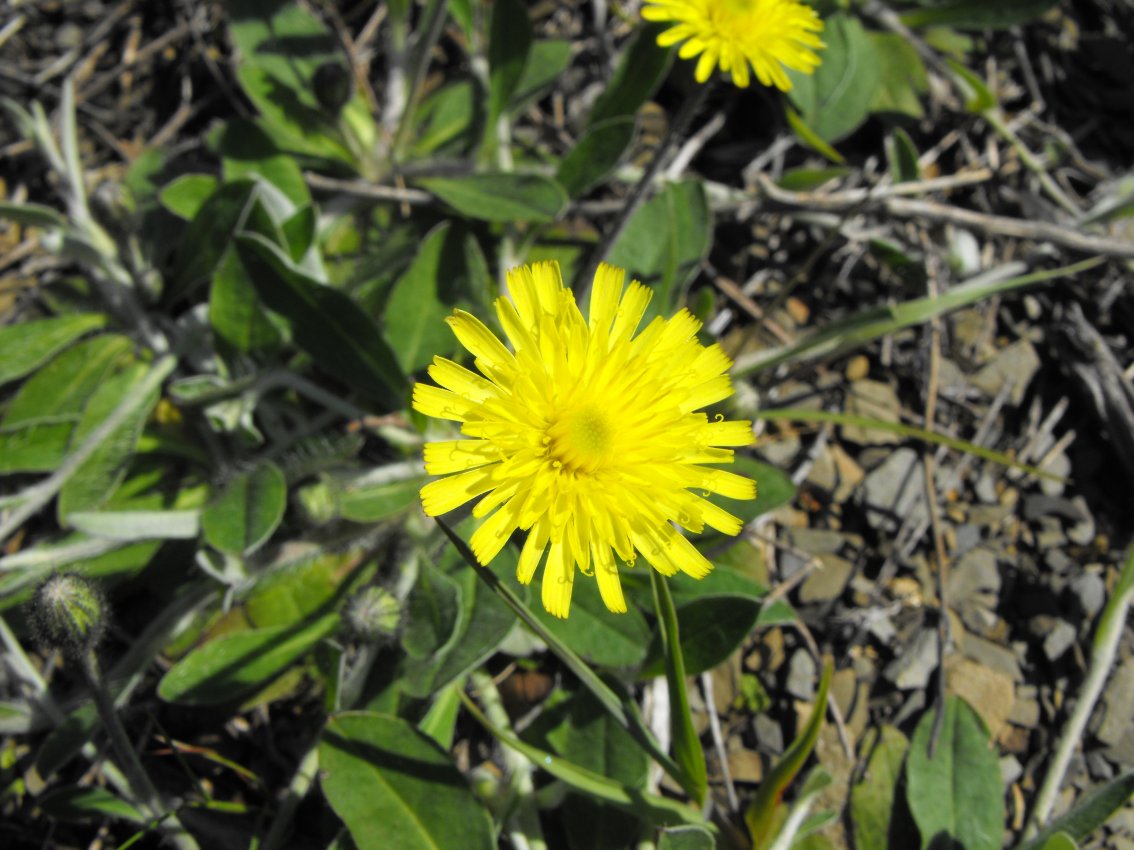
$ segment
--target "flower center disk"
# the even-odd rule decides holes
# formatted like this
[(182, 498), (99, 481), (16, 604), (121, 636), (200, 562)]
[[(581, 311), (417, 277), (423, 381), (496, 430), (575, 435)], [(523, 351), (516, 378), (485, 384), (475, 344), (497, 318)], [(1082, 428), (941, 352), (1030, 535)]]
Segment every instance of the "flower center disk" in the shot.
[(563, 469), (576, 474), (593, 474), (609, 463), (614, 456), (613, 449), (615, 435), (613, 423), (607, 414), (593, 406), (586, 406), (566, 414), (548, 428), (547, 434), (550, 439), (549, 454), (553, 461), (561, 464)]

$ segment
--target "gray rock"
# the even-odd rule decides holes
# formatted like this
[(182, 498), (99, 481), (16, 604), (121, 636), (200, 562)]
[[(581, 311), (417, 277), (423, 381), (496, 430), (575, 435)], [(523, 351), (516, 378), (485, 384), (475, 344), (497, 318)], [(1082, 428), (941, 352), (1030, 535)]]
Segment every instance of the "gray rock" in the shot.
[(980, 502), (986, 505), (999, 505), (999, 495), (996, 488), (997, 479), (989, 471), (985, 470), (980, 474), (975, 483), (974, 488), (975, 495)]
[(1042, 494), (1030, 494), (1024, 498), (1022, 513), (1025, 520), (1034, 521), (1042, 517), (1054, 516), (1068, 521), (1072, 523), (1079, 523), (1086, 519), (1087, 515), (1074, 501), (1060, 497), (1055, 497)]
[(1106, 589), (1104, 579), (1096, 572), (1085, 572), (1075, 577), (1070, 583), (1069, 588), (1084, 615), (1089, 619), (1093, 619), (1105, 603), (1106, 595)]
[[(1072, 469), (1071, 461), (1064, 453), (1060, 453), (1049, 460), (1044, 468), (1047, 472), (1064, 479), (1070, 478)], [(1045, 495), (1060, 496), (1065, 492), (1066, 484), (1062, 481), (1048, 477), (1044, 477), (1039, 480), (1040, 489)]]
[(1034, 687), (1019, 687), (1016, 692), (1014, 701), (1007, 720), (1014, 725), (1029, 729), (1037, 727), (1040, 723), (1041, 711)]
[(927, 517), (923, 496), (924, 487), (924, 470), (917, 453), (913, 449), (902, 447), (892, 452), (886, 460), (866, 476), (863, 486), (863, 499), (867, 507), (867, 518), (875, 527), (885, 530), (895, 530), (904, 522), (918, 523)]
[(807, 701), (814, 698), (817, 673), (817, 666), (815, 661), (806, 649), (797, 649), (790, 659), (786, 687), (787, 691), (798, 699)]
[(1059, 575), (1065, 575), (1075, 568), (1076, 564), (1062, 549), (1049, 549), (1044, 552), (1043, 557), (1045, 565), (1052, 573)]
[(883, 676), (901, 690), (920, 690), (926, 688), (940, 661), (938, 641), (935, 632), (929, 629), (922, 629), (914, 638), (902, 653), (883, 669)]
[(836, 555), (824, 553), (818, 556), (822, 566), (811, 573), (801, 586), (799, 592), (800, 601), (805, 604), (831, 601), (839, 597), (845, 588), (854, 570), (853, 563)]
[(765, 714), (761, 713), (756, 715), (753, 721), (753, 729), (760, 749), (775, 755), (783, 754), (784, 746), (783, 732), (781, 725)]
[(1040, 366), (1040, 361), (1033, 345), (1027, 339), (1022, 339), (1002, 350), (970, 380), (972, 384), (991, 396), (996, 396), (1007, 383), (1011, 383), (1009, 399), (1013, 405), (1019, 405), (1032, 379)]
[(1007, 788), (1019, 779), (1023, 773), (1023, 769), (1018, 759), (1011, 755), (1007, 755), (1000, 758), (999, 763), (1002, 780), (1004, 787)]
[(1044, 638), (1043, 646), (1044, 654), (1049, 660), (1054, 661), (1063, 656), (1075, 643), (1077, 634), (1074, 627), (1064, 620), (1059, 620)]
[(1023, 682), (1024, 678), (1021, 671), (1017, 653), (1013, 650), (976, 635), (966, 632), (961, 643), (961, 650), (963, 655), (983, 665), (1011, 676), (1014, 682)]
[[(899, 423), (901, 404), (893, 387), (886, 383), (869, 380), (861, 380), (853, 383), (852, 392), (846, 400), (846, 413), (871, 418), (893, 423)], [(887, 445), (901, 443), (904, 438), (899, 434), (871, 429), (867, 429), (854, 425), (845, 425), (842, 429), (842, 435), (845, 440), (862, 445)]]
[(971, 550), (981, 542), (982, 536), (981, 529), (976, 525), (969, 523), (965, 523), (956, 527), (955, 532), (954, 557), (959, 557)]
[(996, 554), (984, 547), (970, 550), (953, 566), (949, 576), (949, 597), (952, 605), (967, 627), (976, 633), (982, 633), (996, 623), (995, 611), (1001, 586), (1001, 579)]
[(1097, 733), (1098, 740), (1111, 747), (1115, 747), (1130, 736), (1129, 734), (1134, 723), (1130, 708), (1134, 701), (1134, 655), (1125, 659), (1119, 666), (1103, 694), (1103, 701), (1105, 708), (1103, 720)]
[(847, 541), (845, 535), (838, 531), (823, 529), (799, 528), (789, 529), (789, 538), (795, 547), (811, 554), (837, 553), (841, 551)]
[(1072, 499), (1072, 505), (1081, 511), (1083, 519), (1070, 527), (1067, 532), (1067, 536), (1072, 542), (1082, 546), (1087, 546), (1095, 540), (1096, 528), (1094, 519), (1090, 512), (1085, 499), (1081, 496), (1077, 496)]
[(1110, 761), (1098, 750), (1092, 750), (1086, 753), (1086, 761), (1087, 769), (1092, 779), (1098, 782), (1108, 781), (1114, 777), (1115, 773), (1114, 767)]

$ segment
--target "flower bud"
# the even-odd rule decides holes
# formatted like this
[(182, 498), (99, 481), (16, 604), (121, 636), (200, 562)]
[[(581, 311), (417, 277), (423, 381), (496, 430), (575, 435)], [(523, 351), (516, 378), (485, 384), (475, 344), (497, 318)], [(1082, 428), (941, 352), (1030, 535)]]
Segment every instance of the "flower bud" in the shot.
[(344, 621), (351, 634), (361, 640), (369, 642), (383, 642), (395, 639), (399, 632), (402, 620), (401, 605), (395, 596), (384, 588), (376, 586), (368, 586), (353, 597), (346, 607)]
[(69, 658), (78, 657), (96, 647), (105, 633), (107, 620), (105, 601), (100, 591), (84, 577), (73, 573), (58, 573), (44, 580), (35, 591), (31, 604), (31, 619), (39, 640), (48, 647), (61, 650)]
[(353, 93), (353, 83), (350, 71), (338, 62), (332, 60), (324, 63), (316, 69), (313, 79), (314, 92), (317, 100), (324, 110), (333, 115), (337, 115), (349, 101)]

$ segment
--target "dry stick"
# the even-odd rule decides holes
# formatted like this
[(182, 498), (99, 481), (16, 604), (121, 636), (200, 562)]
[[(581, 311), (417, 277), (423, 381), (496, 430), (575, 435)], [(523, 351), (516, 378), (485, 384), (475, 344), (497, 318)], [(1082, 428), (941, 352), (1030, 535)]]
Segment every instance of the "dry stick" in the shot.
[(731, 776), (720, 723), (715, 704), (712, 676), (709, 671), (705, 671), (700, 674), (700, 680), (705, 701), (713, 744), (718, 756), (722, 779), (725, 786), (730, 812), (736, 813), (739, 808), (739, 802)]
[[(934, 555), (937, 565), (937, 594), (939, 611), (938, 630), (937, 701), (935, 718), (928, 744), (928, 754), (931, 759), (935, 751), (944, 722), (946, 689), (945, 658), (949, 635), (948, 606), (947, 598), (948, 564), (943, 535), (938, 514), (938, 497), (936, 483), (936, 466), (934, 453), (927, 448), (923, 450), (924, 483), (927, 512), (933, 532)], [(935, 422), (940, 365), (941, 325), (939, 316), (930, 321), (930, 354), (925, 415), (925, 425), (933, 429)], [(927, 283), (927, 294), (932, 298), (936, 298), (938, 294), (935, 263), (928, 268)]]
[(573, 285), (577, 300), (582, 301), (588, 292), (599, 263), (603, 261), (624, 230), (629, 221), (645, 201), (647, 193), (664, 164), (670, 150), (684, 135), (706, 100), (711, 83), (696, 86), (693, 94), (684, 100), (678, 113), (644, 173), (623, 204), (618, 218), (591, 252), (586, 262), (580, 266), (581, 274), (577, 275)]
[(304, 172), (304, 178), (311, 189), (336, 192), (351, 197), (380, 202), (388, 202), (421, 206), (435, 203), (433, 195), (421, 190), (400, 187), (376, 185), (362, 180), (346, 180), (327, 177), (313, 172)]
[[(1003, 216), (990, 215), (935, 202), (884, 196), (880, 201), (876, 198), (865, 204), (862, 211), (878, 209), (894, 217), (953, 224), (991, 234), (1038, 241), (1047, 241), (1076, 251), (1134, 260), (1134, 242), (1089, 235), (1050, 222), (1030, 221)], [(825, 194), (792, 192), (782, 189), (763, 176), (757, 178), (760, 193), (770, 201), (795, 209), (838, 213), (862, 202), (863, 192), (850, 192)]]
[(1115, 591), (1100, 617), (1093, 644), (1090, 668), (1073, 711), (1064, 729), (1035, 802), (1024, 837), (1029, 840), (1046, 823), (1074, 752), (1083, 737), (1089, 718), (1106, 682), (1117, 652), (1134, 592), (1134, 546), (1127, 554)]

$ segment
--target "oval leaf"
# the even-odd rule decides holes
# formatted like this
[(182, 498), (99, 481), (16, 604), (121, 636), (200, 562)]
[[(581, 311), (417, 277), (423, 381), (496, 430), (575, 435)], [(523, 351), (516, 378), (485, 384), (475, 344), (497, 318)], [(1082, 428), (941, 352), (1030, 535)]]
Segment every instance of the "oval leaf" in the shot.
[[(692, 676), (710, 670), (725, 660), (742, 644), (756, 624), (762, 605), (761, 600), (747, 595), (704, 595), (677, 607), (676, 612), (682, 650), (685, 662), (685, 675)], [(645, 663), (640, 673), (643, 678), (661, 675), (665, 669), (660, 632), (656, 630), (651, 639)]]
[(0, 385), (24, 376), (54, 355), (88, 332), (105, 324), (106, 317), (95, 314), (79, 314), (19, 323), (0, 328)]
[(476, 174), (462, 177), (446, 178), (428, 178), (417, 180), (418, 184), (435, 195), (459, 213), (480, 220), (507, 223), (516, 221), (549, 222), (555, 219), (567, 204), (568, 199), (564, 190), (556, 181), (541, 175), (527, 175), (501, 172)]
[(1001, 777), (996, 752), (989, 746), (989, 733), (979, 715), (962, 699), (951, 696), (946, 700), (944, 716), (933, 759), (929, 758), (927, 750), (935, 721), (934, 711), (927, 711), (919, 722), (910, 745), (906, 770), (908, 804), (921, 834), (921, 848), (937, 847), (944, 836), (968, 850), (997, 850), (1001, 848), (1005, 813)]
[(384, 850), (394, 847), (404, 850), (492, 850), (496, 845), (487, 813), (475, 799), (458, 769), (434, 741), (400, 718), (367, 712), (348, 712), (329, 718), (319, 750), (321, 785), (328, 802), (345, 824), (359, 850)]
[(281, 470), (273, 464), (267, 463), (252, 471), (238, 476), (204, 510), (201, 519), (206, 540), (220, 551), (235, 555), (253, 552), (267, 541), (282, 519), (287, 499), (286, 480)]

